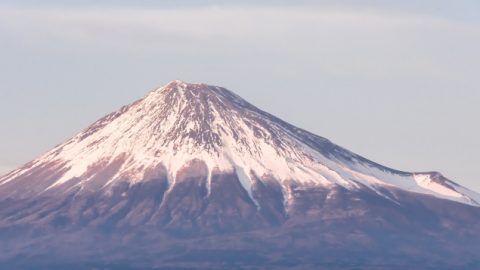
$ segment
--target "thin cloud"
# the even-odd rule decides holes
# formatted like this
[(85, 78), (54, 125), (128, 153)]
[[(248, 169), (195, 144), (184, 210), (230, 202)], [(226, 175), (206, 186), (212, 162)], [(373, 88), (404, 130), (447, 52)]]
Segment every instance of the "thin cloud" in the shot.
[[(99, 41), (112, 39), (125, 41), (136, 42), (131, 37), (166, 35), (184, 36), (196, 38), (217, 38), (240, 39), (278, 37), (287, 34), (318, 34), (346, 30), (381, 31), (390, 30), (439, 28), (437, 29), (463, 28), (459, 25), (438, 17), (389, 13), (383, 14), (376, 12), (363, 12), (299, 8), (228, 8), (214, 7), (210, 8), (166, 9), (99, 10), (49, 9), (5, 9), (0, 11), (3, 31), (17, 33), (25, 33), (37, 31), (50, 37), (55, 37), (79, 41), (83, 38), (87, 41)], [(144, 44), (141, 39), (138, 43)], [(301, 28), (306, 30), (298, 32)]]
[[(345, 73), (355, 73), (359, 76), (387, 77), (397, 74), (416, 72), (424, 76), (436, 76), (440, 73), (459, 79), (478, 66), (472, 57), (479, 59), (473, 54), (480, 45), (480, 31), (478, 26), (434, 16), (390, 12), (342, 10), (298, 7), (294, 8), (276, 7), (200, 7), (194, 8), (160, 9), (113, 9), (105, 10), (83, 9), (5, 9), (0, 12), (0, 32), (11, 41), (25, 47), (49, 49), (80, 48), (84, 50), (111, 50), (133, 52), (145, 55), (155, 53), (181, 54), (194, 52), (212, 55), (226, 53), (242, 55), (250, 51), (281, 56), (294, 55), (323, 63), (317, 69), (340, 76)], [(452, 70), (437, 56), (453, 46), (459, 48), (454, 61), (470, 64), (468, 70)], [(462, 44), (453, 44), (452, 40), (459, 40)]]

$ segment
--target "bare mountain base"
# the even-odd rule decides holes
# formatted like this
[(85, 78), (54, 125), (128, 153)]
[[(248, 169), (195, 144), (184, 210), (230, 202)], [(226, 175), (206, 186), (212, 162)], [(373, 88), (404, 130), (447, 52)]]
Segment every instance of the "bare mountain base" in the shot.
[(0, 203), (1, 214), (5, 217), (0, 232), (1, 245), (0, 262), (11, 269), (393, 269), (474, 269), (480, 266), (477, 252), (480, 248), (479, 229), (480, 209), (428, 196), (420, 196), (398, 190), (387, 191), (394, 200), (377, 196), (370, 188), (353, 192), (346, 189), (293, 189), (293, 198), (286, 214), (277, 205), (283, 201), (280, 193), (265, 191), (262, 186), (254, 188), (253, 198), (263, 198), (260, 208), (251, 200), (234, 175), (217, 175), (213, 177), (211, 192), (217, 196), (206, 197), (208, 191), (202, 183), (205, 178), (189, 173), (166, 194), (167, 184), (163, 179), (131, 185), (118, 184), (110, 194), (89, 191), (62, 200), (52, 197), (26, 199), (22, 202), (7, 200)]

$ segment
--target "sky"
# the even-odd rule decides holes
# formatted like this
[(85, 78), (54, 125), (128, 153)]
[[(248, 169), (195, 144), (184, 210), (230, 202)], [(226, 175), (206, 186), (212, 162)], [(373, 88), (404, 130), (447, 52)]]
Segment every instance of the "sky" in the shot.
[(212, 1), (106, 1), (0, 0), (0, 175), (29, 161), (69, 138), (102, 116), (146, 95), (150, 91), (175, 79), (191, 82), (201, 82), (227, 87), (255, 105), (293, 124), (313, 132), (374, 161), (403, 171), (439, 171), (449, 178), (476, 191), (480, 191), (480, 181), (477, 171), (480, 161), (480, 75), (480, 1), (445, 1), (441, 0), (409, 1)]

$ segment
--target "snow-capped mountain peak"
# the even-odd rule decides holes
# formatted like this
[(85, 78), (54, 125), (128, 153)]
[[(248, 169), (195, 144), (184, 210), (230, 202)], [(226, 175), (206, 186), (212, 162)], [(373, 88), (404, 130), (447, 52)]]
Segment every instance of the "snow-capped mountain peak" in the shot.
[(19, 180), (31, 179), (30, 188), (27, 194), (39, 194), (47, 192), (75, 192), (86, 189), (107, 190), (121, 182), (135, 183), (152, 180), (166, 174), (171, 189), (176, 183), (178, 175), (197, 163), (201, 163), (207, 169), (198, 169), (200, 174), (205, 174), (208, 192), (211, 193), (211, 180), (214, 175), (225, 174), (235, 174), (252, 201), (259, 206), (251, 187), (258, 180), (275, 180), (281, 187), (286, 207), (290, 204), (292, 186), (299, 188), (319, 187), (328, 188), (338, 186), (349, 190), (367, 188), (394, 201), (392, 194), (384, 190), (397, 189), (426, 194), (467, 204), (480, 206), (480, 195), (435, 174), (416, 174), (396, 171), (371, 162), (336, 145), (325, 139), (293, 126), (255, 107), (228, 90), (223, 88), (204, 84), (191, 84), (176, 80), (149, 93), (146, 97), (104, 117), (68, 141), (23, 167), (0, 178), (0, 186), (12, 185)]

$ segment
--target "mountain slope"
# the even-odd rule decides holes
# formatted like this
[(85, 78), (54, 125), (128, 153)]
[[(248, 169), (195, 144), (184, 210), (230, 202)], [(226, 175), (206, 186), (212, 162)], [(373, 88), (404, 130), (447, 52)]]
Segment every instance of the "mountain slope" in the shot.
[[(160, 266), (213, 269), (226, 262), (236, 262), (232, 267), (251, 267), (260, 265), (277, 268), (287, 266), (317, 269), (348, 269), (353, 266), (365, 265), (366, 269), (401, 269), (418, 265), (423, 269), (459, 269), (480, 263), (477, 252), (480, 246), (480, 195), (447, 179), (438, 173), (413, 173), (397, 171), (375, 163), (334, 144), (328, 140), (293, 126), (255, 107), (225, 88), (174, 81), (150, 93), (146, 97), (104, 117), (71, 139), (31, 162), (0, 178), (0, 239), (4, 244), (0, 260), (18, 269), (44, 264), (50, 270), (58, 255), (62, 257), (60, 269), (86, 262), (86, 267), (109, 267), (121, 261), (133, 268), (146, 269)], [(28, 256), (27, 264), (17, 260), (20, 256)], [(382, 267), (382, 263), (390, 263), (388, 268)]]

